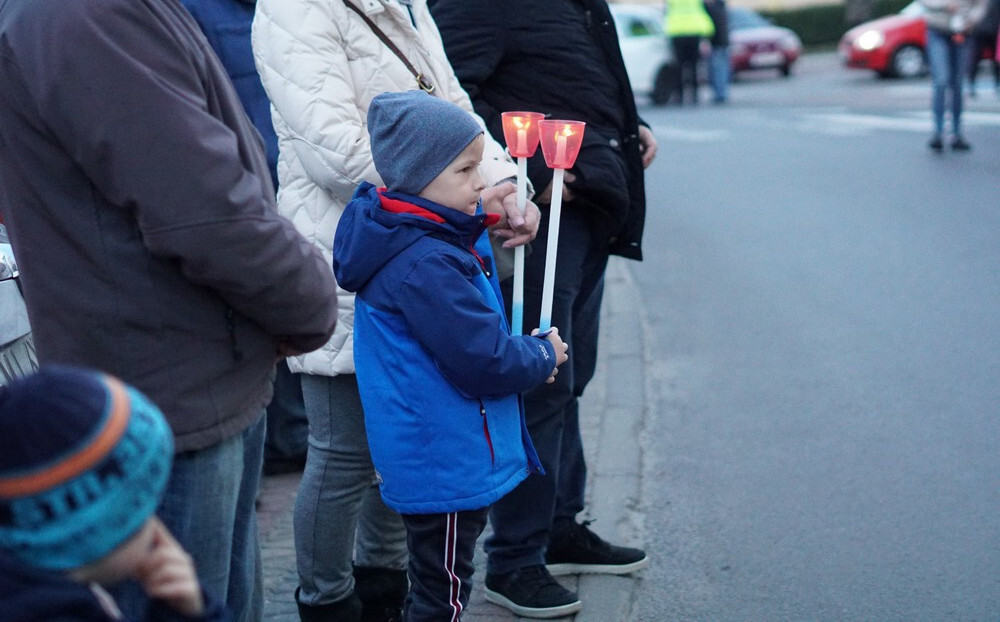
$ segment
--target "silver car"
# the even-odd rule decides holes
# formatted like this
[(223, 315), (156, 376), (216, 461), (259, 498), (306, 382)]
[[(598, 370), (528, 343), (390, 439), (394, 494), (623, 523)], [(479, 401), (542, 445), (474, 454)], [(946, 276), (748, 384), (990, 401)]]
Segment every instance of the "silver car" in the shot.
[(0, 224), (0, 385), (5, 384), (14, 378), (28, 374), (37, 369), (37, 361), (26, 309), (20, 287), (19, 274), (11, 245), (4, 225)]
[(623, 58), (634, 94), (638, 96), (648, 96), (654, 104), (666, 104), (671, 95), (675, 79), (676, 67), (669, 38), (663, 30), (664, 12), (660, 6), (612, 3), (609, 7), (614, 18)]

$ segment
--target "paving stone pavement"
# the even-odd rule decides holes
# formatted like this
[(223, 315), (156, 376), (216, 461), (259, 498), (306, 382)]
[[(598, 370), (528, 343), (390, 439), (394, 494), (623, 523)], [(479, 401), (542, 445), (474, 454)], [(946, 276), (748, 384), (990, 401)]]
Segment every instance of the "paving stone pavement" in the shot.
[[(632, 263), (613, 257), (607, 271), (597, 372), (581, 402), (581, 424), (588, 464), (587, 510), (580, 518), (593, 520), (592, 530), (615, 543), (642, 547), (643, 539), (642, 503), (639, 496), (643, 456), (641, 439), (648, 412), (645, 366), (647, 341), (644, 337), (645, 325), (640, 296), (629, 271)], [(300, 473), (264, 477), (258, 507), (265, 591), (264, 618), (266, 622), (298, 622), (293, 593), (297, 584), (292, 528), (292, 510)], [(574, 616), (559, 618), (554, 622), (629, 622), (633, 598), (642, 576), (641, 572), (632, 576), (587, 575), (558, 577), (565, 586), (578, 592), (584, 606), (582, 611)], [(463, 620), (470, 622), (508, 622), (525, 619), (485, 600), (482, 582), (485, 576), (486, 555), (482, 549), (483, 535), (476, 554), (475, 585)]]

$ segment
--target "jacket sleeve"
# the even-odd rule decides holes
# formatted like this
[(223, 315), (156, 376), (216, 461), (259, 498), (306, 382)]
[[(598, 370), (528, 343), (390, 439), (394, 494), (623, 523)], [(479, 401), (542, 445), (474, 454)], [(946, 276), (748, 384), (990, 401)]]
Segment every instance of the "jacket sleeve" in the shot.
[(29, 87), (49, 130), (90, 179), (93, 189), (111, 204), (134, 212), (139, 235), (152, 255), (175, 261), (185, 278), (217, 293), (232, 307), (296, 349), (307, 350), (322, 346), (335, 326), (336, 314), (332, 275), (319, 254), (275, 211), (265, 168), (252, 163), (263, 159), (259, 145), (245, 144), (221, 112), (208, 109), (213, 90), (221, 86), (207, 78), (208, 60), (191, 35), (198, 28), (184, 9), (170, 3), (111, 0), (101, 3), (68, 3), (40, 0), (43, 35), (49, 43), (21, 69), (32, 78)]
[[(345, 46), (343, 29), (347, 27), (347, 8), (337, 2), (319, 2), (304, 0), (259, 0), (253, 31), (253, 45), (256, 64), (273, 107), (276, 126), (282, 123), (290, 138), (286, 143), (292, 148), (312, 182), (346, 204), (359, 183), (366, 180), (378, 184), (380, 179), (372, 161), (370, 143), (351, 71), (352, 63)], [(335, 9), (343, 13), (338, 18)]]
[(415, 261), (398, 292), (398, 305), (418, 343), (429, 353), (446, 379), (464, 395), (470, 397), (492, 397), (519, 393), (545, 382), (555, 367), (555, 349), (546, 339), (525, 335), (512, 336), (501, 328), (502, 316), (488, 305), (482, 294), (470, 280), (462, 263), (451, 254), (432, 252)]

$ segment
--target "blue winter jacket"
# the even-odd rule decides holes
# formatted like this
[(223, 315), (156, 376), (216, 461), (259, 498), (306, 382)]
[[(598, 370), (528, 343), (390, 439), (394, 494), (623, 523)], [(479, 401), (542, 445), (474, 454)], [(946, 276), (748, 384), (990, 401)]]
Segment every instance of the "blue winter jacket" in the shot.
[(487, 507), (515, 487), (533, 471), (542, 472), (525, 424), (520, 393), (547, 380), (555, 364), (555, 350), (545, 338), (510, 335), (485, 229), (492, 217), (481, 213), (471, 216), (411, 195), (388, 192), (362, 182), (340, 220), (335, 237), (333, 268), (341, 288), (355, 292), (354, 357), (371, 453), (386, 504), (400, 513), (443, 513)]
[(198, 23), (212, 48), (223, 64), (248, 115), (263, 139), (268, 165), (276, 188), (277, 182), (278, 141), (271, 119), (270, 103), (255, 66), (251, 42), (251, 27), (255, 12), (256, 0), (181, 0), (181, 4), (188, 10)]

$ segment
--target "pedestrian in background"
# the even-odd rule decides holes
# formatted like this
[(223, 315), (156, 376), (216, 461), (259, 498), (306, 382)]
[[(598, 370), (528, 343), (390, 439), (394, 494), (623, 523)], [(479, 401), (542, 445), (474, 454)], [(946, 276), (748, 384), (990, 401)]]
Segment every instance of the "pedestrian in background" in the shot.
[(677, 79), (678, 104), (683, 105), (685, 89), (690, 93), (690, 104), (699, 104), (699, 67), (701, 56), (701, 41), (714, 35), (713, 22), (706, 10), (703, 0), (666, 0), (666, 10), (664, 30), (669, 36), (678, 66)]
[[(334, 232), (344, 209), (360, 182), (383, 183), (374, 166), (366, 122), (369, 103), (377, 94), (423, 88), (473, 114), (471, 103), (455, 78), (424, 0), (258, 0), (253, 36), (256, 62), (272, 104), (280, 151), (278, 207), (327, 258), (331, 274)], [(342, 318), (332, 339), (319, 351), (289, 360), (292, 370), (302, 373), (302, 384), (310, 430), (310, 447), (294, 510), (294, 534), (299, 585), (295, 596), (302, 620), (398, 620), (408, 587), (406, 533), (400, 515), (386, 507), (378, 491), (365, 430), (365, 419), (356, 379), (354, 359), (354, 293), (337, 289)], [(505, 215), (493, 229), (494, 235), (507, 236), (506, 247), (531, 241), (537, 229), (539, 211), (530, 203), (526, 219), (518, 214), (513, 184), (501, 182), (515, 178), (517, 169), (495, 140), (487, 140), (481, 171), (487, 186), (483, 194), (484, 210)]]
[[(502, 137), (501, 111), (534, 110), (554, 119), (576, 119), (587, 123), (576, 165), (566, 173), (551, 319), (570, 348), (568, 361), (554, 380), (524, 394), (527, 426), (546, 473), (529, 478), (495, 504), (489, 514), (494, 533), (487, 539), (486, 598), (524, 617), (551, 617), (570, 614), (582, 607), (577, 595), (561, 586), (551, 573), (591, 572), (621, 574), (636, 571), (647, 564), (645, 551), (609, 544), (575, 518), (584, 508), (586, 465), (580, 432), (578, 399), (595, 373), (600, 311), (606, 266), (610, 254), (640, 260), (645, 211), (644, 169), (655, 157), (656, 141), (648, 127), (640, 124), (610, 11), (605, 0), (513, 0), (503, 3), (480, 0), (437, 0), (430, 5), (456, 73), (494, 137)], [(553, 175), (539, 151), (528, 163), (528, 174), (535, 187), (543, 189), (536, 199), (543, 207), (543, 222), (525, 268), (524, 317), (539, 318), (546, 254), (558, 250), (546, 248), (547, 215)], [(508, 284), (504, 299), (511, 300)]]
[[(322, 256), (275, 210), (273, 187), (261, 143), (222, 66), (189, 13), (174, 0), (6, 0), (0, 10), (0, 176), (0, 200), (20, 264), (23, 287), (39, 362), (75, 364), (106, 371), (136, 386), (161, 408), (174, 434), (176, 456), (158, 516), (193, 558), (201, 584), (225, 601), (237, 620), (260, 620), (262, 606), (261, 576), (254, 504), (261, 471), (265, 407), (271, 395), (275, 363), (280, 356), (316, 349), (328, 340), (337, 320), (333, 276)], [(119, 594), (126, 615), (140, 620), (148, 599), (132, 584)]]
[[(278, 183), (277, 174), (278, 143), (271, 119), (270, 104), (254, 64), (251, 40), (251, 27), (257, 0), (180, 0), (196, 20), (225, 68), (248, 115), (263, 139), (268, 166), (275, 189)], [(277, 363), (273, 397), (266, 410), (266, 429), (263, 471), (265, 475), (301, 471), (304, 466), (308, 442), (308, 427), (299, 376), (290, 372), (286, 361), (282, 360)]]
[(713, 90), (713, 102), (719, 104), (727, 102), (728, 98), (731, 68), (730, 64), (728, 14), (725, 0), (704, 0), (704, 6), (713, 23), (714, 31), (710, 39), (711, 49), (709, 61), (709, 80)]
[(932, 80), (932, 107), (934, 132), (928, 144), (930, 150), (940, 153), (944, 147), (945, 121), (946, 107), (951, 109), (951, 148), (956, 151), (968, 151), (971, 147), (963, 135), (961, 124), (963, 101), (962, 82), (968, 68), (972, 31), (985, 13), (987, 0), (919, 0), (925, 9), (925, 18), (927, 25), (927, 54)]
[(480, 209), (480, 195), (485, 186), (478, 169), (485, 148), (484, 130), (463, 108), (420, 91), (381, 94), (372, 100), (367, 116), (374, 163), (387, 188), (381, 190), (363, 182), (339, 222), (334, 249), (334, 269), (341, 287), (355, 292), (355, 361), (371, 450), (383, 500), (401, 515), (407, 531), (410, 587), (404, 618), (407, 622), (459, 620), (471, 593), (475, 544), (485, 526), (489, 506), (541, 467), (526, 429), (519, 393), (553, 378), (568, 355), (556, 328), (538, 336), (510, 335), (486, 228), (497, 215), (487, 215)]
[(86, 369), (51, 365), (0, 390), (0, 506), (4, 518), (0, 523), (0, 620), (11, 622), (120, 620), (119, 611), (107, 588), (127, 578), (134, 578), (154, 601), (148, 620), (228, 620), (224, 607), (201, 589), (190, 557), (154, 514), (167, 483), (173, 450), (171, 431), (158, 408), (138, 391), (115, 378)]
[(976, 97), (976, 82), (979, 66), (987, 52), (991, 50), (995, 52), (986, 59), (992, 71), (994, 89), (1000, 95), (1000, 62), (995, 58), (998, 33), (1000, 29), (1000, 0), (988, 0), (987, 8), (983, 17), (973, 29), (973, 39), (969, 62), (969, 93), (971, 97)]

